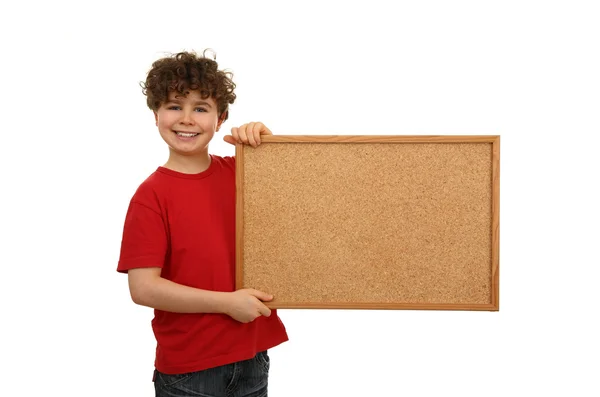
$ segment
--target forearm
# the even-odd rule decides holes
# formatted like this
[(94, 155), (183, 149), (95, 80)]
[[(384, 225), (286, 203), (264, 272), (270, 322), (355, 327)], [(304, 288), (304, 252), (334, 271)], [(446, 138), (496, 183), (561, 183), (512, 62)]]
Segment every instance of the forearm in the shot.
[(130, 286), (132, 293), (132, 297), (135, 303), (160, 310), (179, 313), (227, 313), (228, 301), (229, 293), (205, 290), (182, 285), (160, 277), (156, 277), (140, 286)]

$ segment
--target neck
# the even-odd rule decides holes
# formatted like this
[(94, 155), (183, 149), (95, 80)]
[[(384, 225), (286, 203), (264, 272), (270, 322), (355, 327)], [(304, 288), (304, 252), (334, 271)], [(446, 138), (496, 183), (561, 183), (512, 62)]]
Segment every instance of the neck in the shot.
[(169, 157), (169, 158), (163, 167), (179, 172), (187, 174), (195, 174), (200, 173), (208, 169), (211, 163), (210, 157), (207, 151), (203, 153), (191, 156), (183, 156), (171, 151)]

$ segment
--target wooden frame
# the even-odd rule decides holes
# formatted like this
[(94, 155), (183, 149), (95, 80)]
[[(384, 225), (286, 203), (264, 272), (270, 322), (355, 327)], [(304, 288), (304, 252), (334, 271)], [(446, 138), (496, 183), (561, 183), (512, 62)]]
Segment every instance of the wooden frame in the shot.
[[(278, 136), (263, 136), (261, 146), (254, 148), (240, 144), (236, 145), (236, 177), (237, 191), (236, 224), (236, 289), (245, 288), (257, 288), (275, 295), (275, 299), (267, 305), (271, 308), (348, 309), (403, 309), (426, 310), (476, 310), (499, 311), (499, 206), (500, 136), (495, 135), (465, 136), (358, 136), (334, 136), (314, 135), (292, 136), (280, 135)], [(417, 150), (421, 156), (426, 150), (434, 151), (426, 157), (434, 162), (443, 156), (436, 152), (442, 146), (430, 144), (466, 144), (452, 147), (454, 155), (459, 154), (458, 158), (464, 158), (462, 173), (468, 173), (474, 157), (469, 157), (469, 149), (483, 154), (476, 158), (487, 159), (487, 144), (490, 150), (489, 159), (489, 171), (474, 169), (475, 176), (471, 178), (463, 177), (461, 181), (472, 180), (484, 192), (488, 182), (488, 176), (483, 179), (478, 175), (489, 175), (489, 203), (485, 200), (476, 200), (460, 208), (485, 208), (490, 205), (489, 236), (489, 246), (481, 226), (473, 241), (484, 241), (484, 244), (467, 247), (461, 251), (452, 247), (457, 268), (463, 269), (466, 274), (457, 276), (454, 269), (433, 270), (425, 264), (419, 267), (424, 274), (414, 276), (423, 289), (410, 292), (415, 299), (404, 298), (395, 300), (394, 293), (401, 295), (403, 292), (396, 291), (387, 296), (381, 295), (387, 292), (376, 288), (369, 289), (367, 284), (355, 285), (348, 281), (331, 279), (315, 276), (304, 281), (296, 276), (296, 281), (285, 280), (291, 268), (269, 268), (270, 274), (262, 273), (257, 278), (251, 279), (255, 270), (266, 271), (263, 266), (260, 270), (258, 263), (268, 256), (287, 239), (296, 239), (297, 234), (291, 237), (281, 233), (271, 237), (271, 242), (252, 241), (253, 236), (259, 236), (255, 230), (253, 235), (245, 235), (253, 228), (244, 222), (251, 217), (245, 213), (253, 208), (259, 210), (261, 214), (273, 214), (275, 210), (269, 208), (270, 200), (252, 203), (244, 202), (248, 195), (257, 193), (259, 198), (261, 190), (271, 182), (277, 185), (278, 181), (269, 181), (269, 170), (260, 174), (260, 182), (255, 181), (253, 186), (247, 180), (250, 174), (246, 162), (252, 159), (253, 169), (259, 169), (255, 163), (266, 157), (260, 153), (267, 153), (266, 148), (289, 144), (295, 145), (289, 155), (303, 153), (298, 144), (336, 144), (335, 148), (346, 150), (344, 145), (367, 144), (377, 144), (367, 148), (374, 150), (388, 149), (378, 144), (394, 144), (394, 148), (405, 150)], [(311, 271), (331, 277), (344, 276), (346, 268), (340, 268), (336, 271), (324, 268), (330, 265), (311, 263)], [(444, 295), (436, 289), (436, 285), (427, 285), (427, 280), (431, 280), (441, 286), (440, 280), (446, 280), (453, 277), (462, 284), (457, 287), (451, 284), (444, 287), (448, 294)], [(301, 295), (304, 288), (312, 288), (312, 295), (319, 299), (292, 299), (289, 291), (295, 291)], [(489, 263), (478, 263), (470, 256), (472, 251), (485, 252), (489, 247)], [(401, 272), (378, 267), (380, 274), (391, 274), (401, 278), (415, 269), (406, 268)], [(262, 257), (252, 254), (253, 262), (245, 261), (245, 253), (250, 251), (250, 247), (260, 247)], [(275, 170), (279, 166), (272, 161), (280, 161), (284, 163), (289, 156), (282, 156), (278, 159), (271, 156), (270, 169)], [(403, 285), (405, 292), (412, 285), (409, 280), (401, 279), (398, 283), (392, 285)], [(321, 238), (318, 245), (324, 244), (323, 249), (336, 250), (336, 244), (328, 245)], [(469, 268), (460, 261), (461, 252), (468, 256)], [(268, 220), (268, 226), (261, 229), (268, 230), (278, 221), (276, 217)], [(362, 269), (352, 280), (372, 274)], [(472, 219), (482, 219), (482, 211), (474, 210)], [(288, 195), (285, 202), (291, 205), (295, 195)], [(318, 216), (318, 207), (310, 208), (311, 215)], [(328, 291), (335, 291), (334, 299), (327, 300)], [(473, 280), (478, 280), (479, 285), (474, 287), (467, 284)], [(369, 301), (369, 294), (384, 297)], [(434, 202), (432, 197), (422, 197), (422, 201)], [(455, 291), (467, 291), (464, 299)], [(277, 263), (277, 258), (270, 258), (265, 263)], [(282, 277), (281, 282), (271, 282), (273, 277)], [(423, 160), (419, 165), (423, 170), (428, 162)], [(410, 230), (401, 235), (405, 238), (411, 237)], [(254, 223), (263, 218), (254, 215), (252, 219)], [(290, 230), (289, 222), (286, 227), (281, 226), (278, 230)], [(429, 245), (443, 252), (435, 242)], [(367, 277), (372, 285), (376, 285), (378, 281)], [(342, 293), (348, 293), (349, 298), (340, 299)], [(438, 220), (445, 212), (441, 211), (434, 219)], [(482, 291), (480, 295), (472, 292), (478, 288)], [(311, 280), (309, 285), (301, 285), (307, 280)], [(347, 287), (358, 291), (343, 291)], [(413, 241), (422, 240), (422, 235), (418, 239), (416, 235)], [(388, 282), (386, 290), (393, 290), (390, 286)], [(424, 144), (419, 147), (411, 144)], [(434, 174), (438, 170), (432, 167)], [(453, 164), (450, 159), (446, 164)], [(414, 227), (416, 223), (407, 226)], [(481, 280), (485, 281), (482, 287)], [(322, 281), (323, 285), (317, 285)], [(296, 176), (301, 177), (299, 172)]]

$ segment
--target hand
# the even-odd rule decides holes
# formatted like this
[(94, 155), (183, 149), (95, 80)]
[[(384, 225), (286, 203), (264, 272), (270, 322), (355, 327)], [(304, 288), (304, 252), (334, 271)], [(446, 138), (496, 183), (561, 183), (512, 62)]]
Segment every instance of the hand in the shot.
[(223, 139), (226, 142), (234, 145), (237, 143), (249, 144), (254, 147), (258, 147), (261, 143), (261, 135), (273, 135), (271, 131), (261, 122), (251, 122), (243, 125), (239, 127), (233, 127), (231, 131), (231, 135), (225, 135)]
[(230, 293), (229, 300), (225, 314), (240, 322), (245, 323), (251, 322), (261, 315), (269, 317), (272, 311), (261, 301), (271, 301), (274, 297), (258, 290), (250, 289), (242, 289)]

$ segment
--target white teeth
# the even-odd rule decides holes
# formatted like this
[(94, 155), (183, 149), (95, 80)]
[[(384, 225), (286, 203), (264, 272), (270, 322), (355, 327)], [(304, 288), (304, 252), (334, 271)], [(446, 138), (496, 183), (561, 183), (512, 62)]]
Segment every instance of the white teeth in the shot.
[(193, 137), (197, 135), (198, 135), (198, 133), (194, 134), (195, 133), (186, 133), (176, 132), (177, 135), (184, 137)]

